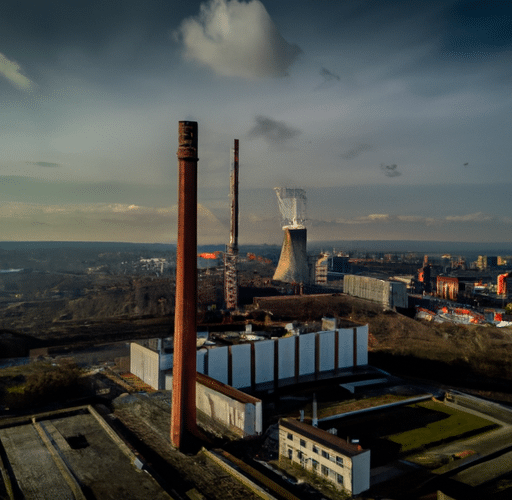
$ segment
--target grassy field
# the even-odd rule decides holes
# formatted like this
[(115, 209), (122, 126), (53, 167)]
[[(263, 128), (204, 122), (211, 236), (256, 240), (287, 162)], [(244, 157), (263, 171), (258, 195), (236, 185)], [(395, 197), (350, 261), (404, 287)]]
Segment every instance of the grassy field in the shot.
[(429, 423), (425, 426), (392, 435), (386, 436), (386, 439), (399, 445), (401, 453), (425, 448), (471, 435), (477, 434), (497, 426), (486, 419), (447, 406), (442, 403), (434, 401), (421, 402), (410, 406), (423, 408), (445, 414), (446, 418)]
[(12, 409), (22, 409), (34, 407), (41, 404), (46, 404), (56, 401), (61, 401), (73, 397), (77, 397), (81, 392), (80, 376), (81, 372), (79, 368), (72, 363), (55, 364), (44, 362), (35, 362), (27, 365), (11, 367), (0, 370), (0, 403)]
[[(404, 396), (393, 394), (385, 394), (385, 395), (366, 398), (358, 400), (340, 402), (324, 403), (318, 403), (318, 417), (320, 419), (336, 415), (340, 415), (351, 412), (383, 405), (399, 402), (409, 398), (411, 396)], [(311, 415), (311, 403), (305, 407), (305, 415)]]
[(336, 427), (339, 436), (345, 439), (352, 438), (358, 438), (362, 447), (366, 449), (371, 449), (371, 461), (372, 467), (377, 467), (421, 450), (427, 450), (432, 447), (481, 433), (496, 427), (494, 423), (483, 418), (447, 406), (441, 402), (431, 401), (393, 407), (376, 411), (325, 422), (325, 429)]

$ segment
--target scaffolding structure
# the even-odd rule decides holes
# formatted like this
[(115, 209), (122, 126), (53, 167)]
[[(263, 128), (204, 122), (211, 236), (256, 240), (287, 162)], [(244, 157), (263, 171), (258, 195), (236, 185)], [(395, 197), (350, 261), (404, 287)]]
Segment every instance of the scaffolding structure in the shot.
[(304, 189), (294, 188), (284, 188), (274, 188), (278, 201), (279, 209), (281, 213), (283, 221), (283, 229), (286, 228), (301, 229), (305, 227), (304, 225), (306, 220), (306, 194)]

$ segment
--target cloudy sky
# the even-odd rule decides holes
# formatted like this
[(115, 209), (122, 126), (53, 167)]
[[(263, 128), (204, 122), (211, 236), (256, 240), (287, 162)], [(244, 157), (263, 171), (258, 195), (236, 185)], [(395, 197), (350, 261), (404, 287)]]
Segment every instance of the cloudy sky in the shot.
[(234, 138), (240, 139), (240, 243), (278, 243), (282, 238), (281, 225), (274, 186), (304, 187), (308, 198), (308, 228), (310, 240), (392, 239), (512, 242), (511, 154), (512, 150), (512, 5), (509, 1), (319, 0), (210, 0), (206, 2), (169, 0), (3, 0), (0, 24), (0, 240), (68, 240), (170, 242), (176, 239), (176, 158), (178, 121), (195, 119), (199, 124), (199, 243), (228, 242), (230, 148)]

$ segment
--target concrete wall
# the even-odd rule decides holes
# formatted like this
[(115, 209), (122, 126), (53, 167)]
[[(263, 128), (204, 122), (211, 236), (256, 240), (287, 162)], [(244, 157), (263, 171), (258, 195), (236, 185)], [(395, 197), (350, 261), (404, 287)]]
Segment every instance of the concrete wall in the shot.
[(233, 432), (241, 437), (255, 436), (262, 434), (262, 404), (260, 399), (250, 397), (243, 393), (207, 377), (203, 376), (198, 378), (196, 386), (196, 401), (198, 409), (210, 417), (227, 427)]
[(348, 328), (346, 329), (339, 329), (338, 332), (339, 337), (338, 344), (338, 362), (340, 368), (345, 368), (353, 366), (354, 354), (354, 343), (353, 338), (354, 334), (352, 328)]
[(319, 369), (321, 372), (326, 371), (330, 371), (335, 369), (335, 358), (334, 354), (335, 350), (335, 331), (326, 331), (319, 335)]
[(356, 332), (357, 355), (356, 356), (358, 366), (368, 365), (368, 325), (365, 325), (358, 328)]
[(293, 379), (295, 375), (295, 345), (298, 339), (295, 337), (281, 338), (278, 344), (278, 376), (280, 380)]
[(134, 343), (130, 343), (130, 372), (138, 377), (153, 388), (158, 389), (160, 388), (159, 380), (160, 374), (160, 357), (159, 353)]
[(310, 375), (315, 373), (315, 352), (316, 334), (314, 333), (299, 335), (299, 366), (298, 368), (299, 376), (303, 376)]
[(207, 354), (208, 359), (207, 364), (208, 368), (206, 374), (211, 377), (225, 384), (229, 383), (228, 382), (228, 347), (220, 347), (213, 349), (208, 349)]
[(274, 381), (274, 353), (275, 343), (272, 339), (267, 341), (261, 341), (254, 343), (255, 376), (255, 385), (262, 385)]
[(370, 488), (370, 450), (369, 450), (353, 457), (352, 458), (352, 494), (356, 495)]
[(231, 385), (234, 387), (249, 387), (251, 384), (251, 372), (246, 368), (251, 366), (251, 344), (242, 344), (240, 345), (232, 346), (231, 349), (232, 354), (231, 358), (232, 362), (232, 381)]
[(168, 353), (166, 354), (160, 354), (160, 370), (163, 371), (172, 368), (173, 364), (173, 360), (174, 356), (173, 353)]

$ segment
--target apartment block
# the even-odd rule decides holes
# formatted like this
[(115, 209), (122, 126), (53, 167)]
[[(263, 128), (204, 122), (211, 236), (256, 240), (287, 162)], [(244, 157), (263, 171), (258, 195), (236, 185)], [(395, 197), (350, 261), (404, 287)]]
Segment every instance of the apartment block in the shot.
[(364, 450), (358, 445), (350, 443), (343, 439), (326, 431), (291, 418), (284, 418), (279, 421), (279, 458), (290, 460), (307, 470), (322, 477), (326, 480), (331, 482), (340, 490), (345, 490), (354, 495), (369, 489), (370, 485), (370, 450)]

